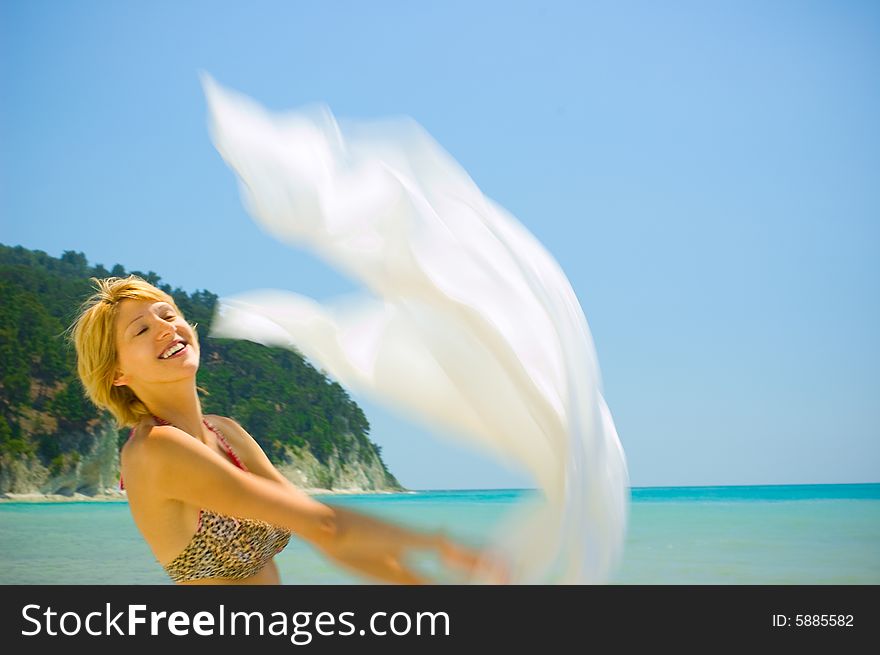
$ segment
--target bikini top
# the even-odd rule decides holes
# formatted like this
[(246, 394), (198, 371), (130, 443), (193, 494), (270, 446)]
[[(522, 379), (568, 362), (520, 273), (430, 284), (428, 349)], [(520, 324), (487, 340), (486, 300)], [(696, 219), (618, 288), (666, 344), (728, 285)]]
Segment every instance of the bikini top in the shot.
[[(254, 575), (288, 544), (291, 534), (289, 530), (255, 519), (234, 517), (216, 513), (206, 509), (200, 509), (198, 526), (188, 545), (170, 562), (163, 567), (174, 582), (182, 582), (205, 578), (243, 579)], [(215, 433), (233, 464), (247, 472), (246, 468), (218, 429), (203, 418), (205, 425)], [(170, 425), (167, 421), (154, 417), (159, 424)], [(121, 477), (119, 487), (124, 488)]]

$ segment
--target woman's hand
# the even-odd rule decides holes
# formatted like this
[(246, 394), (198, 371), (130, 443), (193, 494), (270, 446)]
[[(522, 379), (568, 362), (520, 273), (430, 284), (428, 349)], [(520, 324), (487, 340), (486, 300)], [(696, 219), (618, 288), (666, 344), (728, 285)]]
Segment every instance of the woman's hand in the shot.
[(408, 564), (407, 559), (414, 551), (426, 551), (436, 553), (443, 565), (465, 576), (483, 575), (489, 584), (508, 584), (510, 577), (508, 567), (500, 558), (454, 541), (442, 533), (416, 531), (340, 507), (332, 506), (336, 516), (336, 536), (333, 541), (318, 547), (322, 553), (346, 568), (379, 580), (399, 584), (437, 584), (423, 574), (416, 571)]
[(438, 542), (437, 548), (444, 563), (451, 567), (459, 568), (471, 575), (481, 571), (486, 577), (486, 581), (490, 584), (510, 584), (510, 575), (509, 564), (502, 559), (500, 555), (474, 549), (454, 542), (441, 533), (437, 538)]

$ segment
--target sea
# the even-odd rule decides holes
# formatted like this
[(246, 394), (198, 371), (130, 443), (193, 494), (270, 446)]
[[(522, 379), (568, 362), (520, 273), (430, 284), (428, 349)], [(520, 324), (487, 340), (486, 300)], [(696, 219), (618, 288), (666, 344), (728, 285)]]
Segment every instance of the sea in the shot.
[[(631, 488), (631, 502), (624, 552), (610, 582), (614, 584), (738, 584), (827, 585), (880, 584), (880, 484), (847, 484), (839, 485), (801, 485)], [(124, 500), (100, 502), (0, 502), (0, 584), (171, 584), (135, 526)], [(528, 489), (414, 491), (409, 493), (314, 496), (323, 502), (345, 506), (415, 527), (443, 527), (462, 541), (474, 544), (519, 503), (536, 500), (536, 491)], [(283, 584), (374, 584), (340, 569), (296, 536), (276, 558)]]

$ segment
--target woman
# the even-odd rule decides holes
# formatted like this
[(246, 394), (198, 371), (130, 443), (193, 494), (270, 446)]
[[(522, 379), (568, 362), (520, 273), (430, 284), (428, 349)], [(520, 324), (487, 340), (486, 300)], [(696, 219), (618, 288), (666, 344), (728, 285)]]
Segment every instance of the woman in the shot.
[[(440, 534), (419, 533), (354, 511), (320, 503), (292, 484), (276, 470), (255, 440), (234, 419), (203, 414), (195, 383), (201, 355), (198, 336), (169, 295), (135, 275), (124, 278), (93, 279), (97, 291), (86, 300), (70, 329), (78, 357), (78, 374), (93, 404), (111, 412), (119, 424), (133, 429), (121, 453), (122, 476), (134, 522), (171, 579), (180, 584), (280, 584), (273, 556), (286, 546), (292, 532), (341, 565), (373, 580), (407, 584), (429, 583), (425, 577), (408, 567), (404, 557), (413, 549), (435, 550), (446, 565), (470, 572), (487, 565), (479, 552), (455, 543)], [(498, 568), (492, 582), (505, 581)]]

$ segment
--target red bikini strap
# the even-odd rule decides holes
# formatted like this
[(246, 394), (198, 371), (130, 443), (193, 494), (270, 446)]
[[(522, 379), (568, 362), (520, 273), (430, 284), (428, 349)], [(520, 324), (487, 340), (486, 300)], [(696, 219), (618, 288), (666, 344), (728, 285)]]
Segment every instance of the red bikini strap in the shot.
[(209, 423), (206, 419), (202, 419), (205, 423), (216, 435), (232, 459), (234, 464), (244, 471), (248, 471), (248, 470), (227, 441), (220, 430)]

